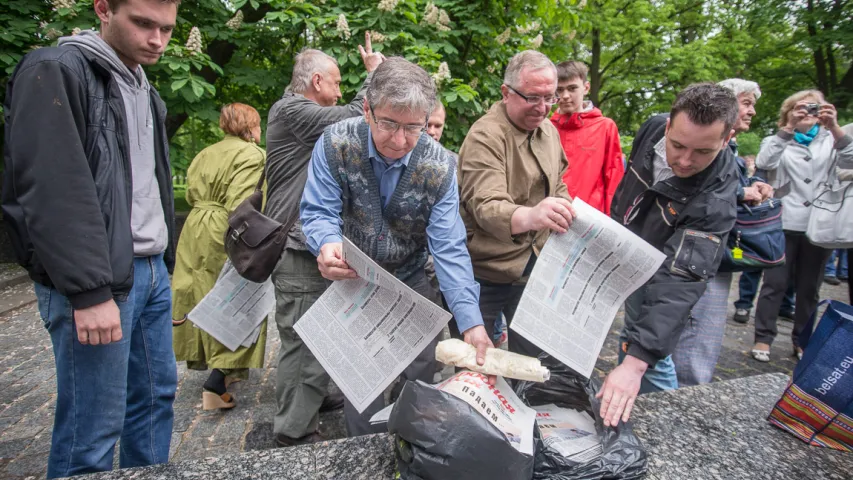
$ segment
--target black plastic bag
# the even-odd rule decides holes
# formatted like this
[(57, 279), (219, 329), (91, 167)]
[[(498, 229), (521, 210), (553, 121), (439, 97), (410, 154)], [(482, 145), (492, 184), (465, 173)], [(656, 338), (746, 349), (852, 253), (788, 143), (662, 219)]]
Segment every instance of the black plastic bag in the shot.
[(626, 423), (621, 422), (617, 427), (604, 427), (600, 412), (600, 401), (594, 397), (602, 386), (598, 378), (593, 377), (588, 380), (546, 354), (539, 355), (543, 365), (549, 368), (552, 377), (546, 382), (518, 382), (515, 389), (517, 395), (529, 406), (536, 406), (554, 404), (559, 407), (585, 411), (594, 418), (597, 432), (601, 436), (603, 451), (598, 459), (584, 463), (573, 462), (554, 451), (544, 447), (538, 431), (536, 433), (535, 460), (533, 480), (635, 479), (643, 477), (647, 470), (647, 454), (638, 437), (633, 433), (630, 421)]
[(407, 381), (390, 415), (388, 423), (389, 432), (395, 436), (395, 453), (397, 460), (397, 468), (403, 480), (448, 480), (453, 479), (476, 480), (530, 480), (533, 474), (534, 457), (519, 452), (511, 445), (502, 432), (481, 414), (464, 401), (420, 382)]

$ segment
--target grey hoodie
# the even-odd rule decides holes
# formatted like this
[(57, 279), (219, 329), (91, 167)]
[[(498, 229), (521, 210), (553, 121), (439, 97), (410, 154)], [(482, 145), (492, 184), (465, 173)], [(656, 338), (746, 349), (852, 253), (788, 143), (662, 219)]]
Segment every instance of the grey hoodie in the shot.
[(131, 224), (134, 252), (134, 256), (149, 256), (163, 253), (166, 249), (168, 241), (168, 233), (155, 172), (155, 144), (152, 111), (150, 101), (149, 84), (142, 68), (138, 65), (134, 73), (122, 63), (113, 49), (94, 31), (88, 30), (74, 36), (60, 38), (58, 44), (62, 46), (71, 45), (82, 48), (99, 56), (109, 65), (120, 88), (125, 108), (128, 138), (127, 145), (130, 155), (133, 189), (131, 215)]

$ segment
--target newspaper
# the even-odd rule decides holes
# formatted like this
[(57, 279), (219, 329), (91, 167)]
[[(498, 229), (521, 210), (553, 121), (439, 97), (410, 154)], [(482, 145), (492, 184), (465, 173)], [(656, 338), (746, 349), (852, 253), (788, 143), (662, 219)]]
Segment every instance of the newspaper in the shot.
[(594, 420), (586, 413), (549, 404), (535, 407), (537, 424), (542, 438), (544, 446), (571, 460), (583, 463), (590, 461), (600, 456), (602, 452), (601, 440), (595, 428)]
[(468, 371), (463, 371), (438, 384), (436, 388), (459, 398), (473, 407), (505, 434), (510, 444), (520, 452), (529, 455), (533, 455), (533, 431), (536, 413), (532, 408), (528, 407), (520, 400), (502, 377), (497, 377), (494, 386), (489, 386), (486, 375)]
[(188, 315), (189, 320), (197, 327), (207, 332), (231, 351), (235, 351), (248, 340), (254, 337), (249, 346), (258, 340), (254, 332), (260, 333), (260, 325), (275, 307), (274, 289), (270, 279), (263, 283), (255, 283), (241, 277), (230, 262), (226, 262), (220, 275), (212, 289), (193, 309)]
[(321, 364), (359, 413), (381, 394), (432, 340), (436, 338), (451, 317), (449, 313), (411, 289), (377, 264), (345, 238), (342, 257), (361, 278), (334, 282), (293, 327)]
[(588, 378), (591, 374), (610, 327), (620, 306), (630, 294), (643, 285), (655, 272), (665, 259), (665, 255), (607, 216), (576, 198), (572, 203), (578, 215), (565, 235), (552, 233), (541, 252), (524, 291), (510, 328), (566, 365)]

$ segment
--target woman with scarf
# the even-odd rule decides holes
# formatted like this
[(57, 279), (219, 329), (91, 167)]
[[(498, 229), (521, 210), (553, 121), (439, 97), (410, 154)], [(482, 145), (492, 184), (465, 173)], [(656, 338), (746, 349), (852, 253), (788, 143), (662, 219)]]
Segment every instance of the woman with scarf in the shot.
[(793, 354), (802, 357), (802, 349), (798, 344), (798, 337), (817, 305), (826, 262), (830, 254), (829, 250), (811, 244), (806, 235), (811, 203), (819, 186), (835, 174), (833, 168), (835, 158), (839, 168), (850, 168), (853, 164), (853, 138), (839, 127), (835, 107), (826, 102), (820, 91), (805, 90), (788, 97), (782, 104), (777, 134), (763, 139), (755, 164), (757, 168), (768, 171), (771, 182), (783, 204), (782, 220), (786, 243), (786, 265), (766, 270), (755, 315), (755, 344), (752, 351), (752, 357), (761, 362), (768, 362), (770, 346), (777, 333), (777, 315), (789, 282), (796, 284), (794, 327), (792, 332)]

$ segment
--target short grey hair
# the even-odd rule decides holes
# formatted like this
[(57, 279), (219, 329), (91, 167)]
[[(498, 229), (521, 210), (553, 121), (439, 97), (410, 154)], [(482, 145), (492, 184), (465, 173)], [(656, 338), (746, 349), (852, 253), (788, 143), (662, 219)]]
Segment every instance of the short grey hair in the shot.
[(521, 72), (525, 68), (532, 70), (551, 69), (554, 73), (556, 79), (557, 77), (557, 69), (553, 62), (545, 55), (535, 50), (525, 50), (514, 55), (509, 62), (505, 72), (503, 83), (508, 86), (515, 88), (519, 85)]
[(293, 72), (290, 84), (286, 88), (285, 92), (302, 93), (307, 91), (311, 85), (312, 78), (315, 73), (327, 73), (330, 64), (337, 66), (337, 62), (334, 58), (319, 50), (313, 49), (304, 49), (295, 58)]
[(426, 118), (432, 113), (436, 100), (436, 89), (434, 81), (423, 68), (408, 61), (401, 57), (390, 57), (381, 63), (372, 74), (372, 78), (366, 94), (369, 106), (374, 109), (389, 107), (394, 110), (406, 110), (418, 114), (422, 113)]
[(757, 101), (761, 97), (761, 92), (759, 85), (755, 82), (737, 78), (731, 78), (720, 82), (717, 84), (732, 91), (737, 98), (742, 94), (752, 93)]

